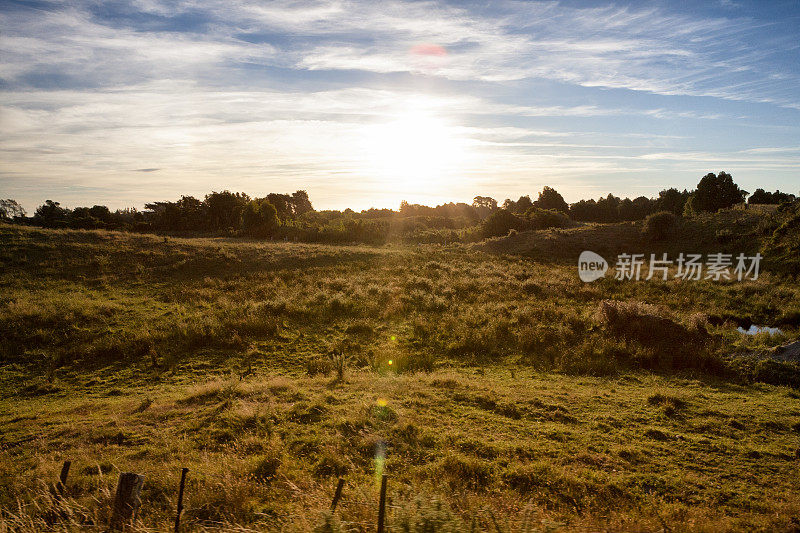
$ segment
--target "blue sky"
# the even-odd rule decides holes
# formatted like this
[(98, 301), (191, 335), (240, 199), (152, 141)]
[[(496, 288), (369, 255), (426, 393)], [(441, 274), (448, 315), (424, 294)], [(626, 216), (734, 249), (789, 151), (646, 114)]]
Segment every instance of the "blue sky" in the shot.
[(499, 199), (537, 193), (545, 184), (555, 187), (570, 201), (613, 193), (623, 196), (653, 196), (666, 187), (692, 188), (704, 173), (727, 170), (743, 188), (800, 192), (800, 2), (726, 0), (713, 2), (341, 2), (197, 0), (113, 2), (32, 0), (0, 3), (0, 196), (18, 199), (29, 211), (49, 198), (68, 206), (106, 204), (115, 208), (227, 189), (260, 195), (306, 189), (317, 208), (397, 207), (402, 200), (432, 204), (489, 195)]

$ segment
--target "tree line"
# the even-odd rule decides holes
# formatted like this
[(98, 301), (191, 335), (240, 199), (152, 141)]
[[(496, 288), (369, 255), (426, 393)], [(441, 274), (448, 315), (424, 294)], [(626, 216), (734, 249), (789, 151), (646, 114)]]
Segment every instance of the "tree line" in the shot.
[[(208, 193), (203, 199), (183, 195), (179, 200), (147, 203), (143, 212), (133, 208), (113, 210), (101, 205), (69, 209), (50, 199), (38, 207), (32, 217), (27, 217), (24, 209), (14, 199), (0, 200), (0, 219), (51, 228), (112, 229), (145, 232), (174, 232), (235, 235), (314, 242), (356, 242), (381, 243), (396, 239), (414, 242), (440, 242), (469, 241), (523, 230), (565, 226), (573, 222), (614, 222), (643, 220), (654, 213), (668, 212), (678, 216), (690, 216), (743, 204), (749, 193), (739, 187), (728, 172), (705, 174), (694, 190), (664, 189), (655, 197), (622, 198), (609, 194), (598, 199), (581, 200), (570, 205), (554, 188), (546, 186), (533, 201), (528, 194), (515, 200), (507, 199), (500, 205), (492, 196), (476, 196), (471, 203), (448, 203), (431, 207), (402, 201), (398, 210), (376, 208), (359, 211), (315, 210), (306, 191), (300, 190), (290, 194), (270, 193), (264, 197), (252, 198), (246, 193), (225, 191)], [(777, 191), (773, 193), (758, 189), (746, 201), (750, 204), (777, 204), (796, 201), (795, 195)]]

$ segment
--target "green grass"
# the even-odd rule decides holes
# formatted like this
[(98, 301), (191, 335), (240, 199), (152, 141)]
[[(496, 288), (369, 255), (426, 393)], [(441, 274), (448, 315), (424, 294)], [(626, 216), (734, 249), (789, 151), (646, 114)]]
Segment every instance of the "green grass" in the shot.
[[(796, 487), (800, 429), (800, 397), (794, 388), (759, 382), (794, 383), (796, 366), (764, 369), (732, 355), (767, 348), (797, 336), (800, 286), (767, 273), (754, 283), (578, 281), (570, 246), (558, 247), (552, 240), (581, 244), (630, 230), (625, 224), (517, 234), (509, 251), (502, 239), (475, 246), (322, 246), (222, 239), (179, 239), (95, 231), (63, 231), (0, 226), (0, 478), (0, 530), (78, 529), (80, 523), (105, 524), (116, 476), (123, 470), (146, 474), (141, 525), (160, 530), (169, 528), (181, 466), (190, 467), (186, 529), (310, 530), (316, 527), (375, 530), (377, 469), (390, 475), (389, 524), (397, 531), (426, 531), (424, 524), (436, 524), (437, 530), (543, 531), (549, 528), (580, 530), (796, 530), (800, 508)], [(74, 461), (63, 516), (51, 516), (52, 498), (46, 488), (66, 458)], [(737, 319), (770, 325), (782, 323), (784, 338), (746, 337), (734, 332)], [(335, 518), (326, 514), (338, 475), (349, 481)], [(608, 317), (608, 305), (627, 313), (623, 326)], [(385, 461), (375, 461), (378, 449), (385, 449)]]

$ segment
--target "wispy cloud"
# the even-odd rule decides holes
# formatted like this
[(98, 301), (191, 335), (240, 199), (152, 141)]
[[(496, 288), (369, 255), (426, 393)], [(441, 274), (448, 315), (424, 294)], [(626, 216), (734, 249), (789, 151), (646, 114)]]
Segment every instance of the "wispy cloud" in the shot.
[[(26, 199), (49, 187), (81, 194), (106, 190), (117, 203), (122, 189), (133, 202), (187, 192), (199, 194), (214, 187), (242, 188), (254, 193), (303, 186), (340, 208), (349, 197), (341, 186), (377, 193), (388, 186), (372, 175), (363, 139), (413, 110), (440, 118), (453, 141), (469, 148), (470, 157), (448, 171), (464, 177), (455, 188), (452, 181), (426, 193), (432, 198), (454, 193), (467, 197), (493, 182), (503, 195), (526, 191), (555, 178), (565, 191), (584, 192), (593, 178), (608, 190), (616, 184), (639, 191), (654, 187), (652, 178), (632, 186), (627, 177), (639, 173), (667, 177), (676, 173), (689, 184), (706, 165), (727, 164), (755, 176), (760, 168), (790, 180), (800, 107), (797, 30), (787, 31), (787, 20), (748, 18), (740, 7), (679, 11), (666, 8), (507, 1), (488, 5), (435, 2), (302, 1), (246, 2), (242, 0), (97, 2), (42, 3), (39, 10), (13, 3), (0, 16), (0, 185), (11, 191), (25, 191)], [(746, 125), (748, 133), (734, 136), (730, 129)], [(437, 54), (423, 53), (425, 44), (436, 46)]]

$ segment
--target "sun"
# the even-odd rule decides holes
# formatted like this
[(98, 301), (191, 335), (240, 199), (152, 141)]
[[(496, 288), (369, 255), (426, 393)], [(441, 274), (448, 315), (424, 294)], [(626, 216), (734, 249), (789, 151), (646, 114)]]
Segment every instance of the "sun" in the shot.
[(432, 113), (423, 111), (413, 111), (381, 124), (372, 125), (366, 129), (365, 134), (363, 155), (369, 172), (378, 179), (382, 181), (386, 188), (410, 195), (422, 196), (437, 190), (444, 190), (458, 177), (466, 156), (464, 139), (458, 134), (458, 128)]

